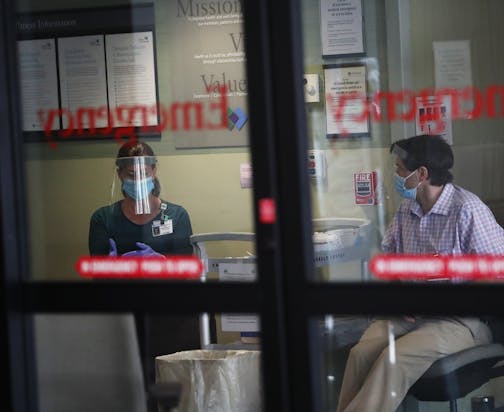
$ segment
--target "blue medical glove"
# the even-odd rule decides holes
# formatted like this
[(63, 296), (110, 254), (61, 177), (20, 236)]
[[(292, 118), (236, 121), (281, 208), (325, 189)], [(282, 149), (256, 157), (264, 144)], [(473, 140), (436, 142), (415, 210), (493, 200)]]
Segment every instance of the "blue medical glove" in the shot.
[(116, 257), (117, 255), (117, 247), (115, 242), (114, 239), (110, 238), (109, 239), (109, 243), (110, 247), (109, 256)]
[(121, 256), (132, 257), (138, 256), (143, 257), (150, 256), (163, 257), (165, 256), (155, 251), (148, 245), (141, 242), (136, 242), (137, 247), (139, 247), (139, 250), (136, 250), (128, 252)]

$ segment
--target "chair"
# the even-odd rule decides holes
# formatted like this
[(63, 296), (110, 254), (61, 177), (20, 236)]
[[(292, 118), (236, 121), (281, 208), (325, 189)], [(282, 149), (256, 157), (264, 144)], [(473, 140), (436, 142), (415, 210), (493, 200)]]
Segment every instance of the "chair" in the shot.
[(499, 362), (504, 360), (504, 345), (498, 342), (504, 342), (502, 328), (495, 319), (488, 319), (487, 321), (494, 336), (494, 342), (477, 346), (463, 350), (447, 356), (436, 361), (431, 366), (410, 389), (408, 393), (421, 401), (449, 401), (450, 412), (457, 412), (457, 399), (462, 398), (495, 377), (504, 376), (504, 366), (495, 366)]

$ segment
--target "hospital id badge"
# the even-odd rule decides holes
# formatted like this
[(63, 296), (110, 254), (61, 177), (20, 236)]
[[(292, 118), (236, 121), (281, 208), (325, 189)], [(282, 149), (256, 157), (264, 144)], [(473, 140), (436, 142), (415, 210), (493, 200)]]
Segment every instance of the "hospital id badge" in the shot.
[(152, 227), (152, 235), (155, 237), (161, 236), (173, 233), (173, 223), (171, 219), (170, 219), (163, 222), (159, 221), (154, 221)]

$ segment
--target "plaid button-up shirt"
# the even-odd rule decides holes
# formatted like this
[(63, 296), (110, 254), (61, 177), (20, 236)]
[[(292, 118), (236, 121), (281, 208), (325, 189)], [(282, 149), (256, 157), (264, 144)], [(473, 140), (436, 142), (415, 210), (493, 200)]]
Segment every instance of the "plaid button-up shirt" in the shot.
[(499, 255), (504, 253), (504, 229), (498, 224), (489, 208), (474, 194), (451, 184), (446, 184), (440, 196), (430, 211), (423, 213), (420, 204), (414, 200), (404, 200), (395, 215), (391, 224), (388, 228), (382, 242), (382, 248), (385, 253), (444, 255), (483, 254)]

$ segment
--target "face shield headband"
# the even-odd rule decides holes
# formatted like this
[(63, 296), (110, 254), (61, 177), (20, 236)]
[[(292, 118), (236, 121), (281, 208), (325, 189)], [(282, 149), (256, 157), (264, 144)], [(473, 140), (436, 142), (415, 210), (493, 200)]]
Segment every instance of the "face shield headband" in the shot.
[[(117, 172), (114, 176), (118, 176), (121, 182), (121, 191), (124, 196), (135, 201), (135, 214), (139, 215), (144, 214), (150, 214), (151, 210), (149, 196), (155, 187), (155, 172), (157, 160), (155, 156), (135, 156), (116, 159)], [(115, 193), (115, 178), (112, 189)]]
[(392, 149), (392, 153), (396, 154), (403, 162), (408, 158), (408, 155), (407, 151), (402, 148), (397, 144), (394, 144), (393, 148)]

